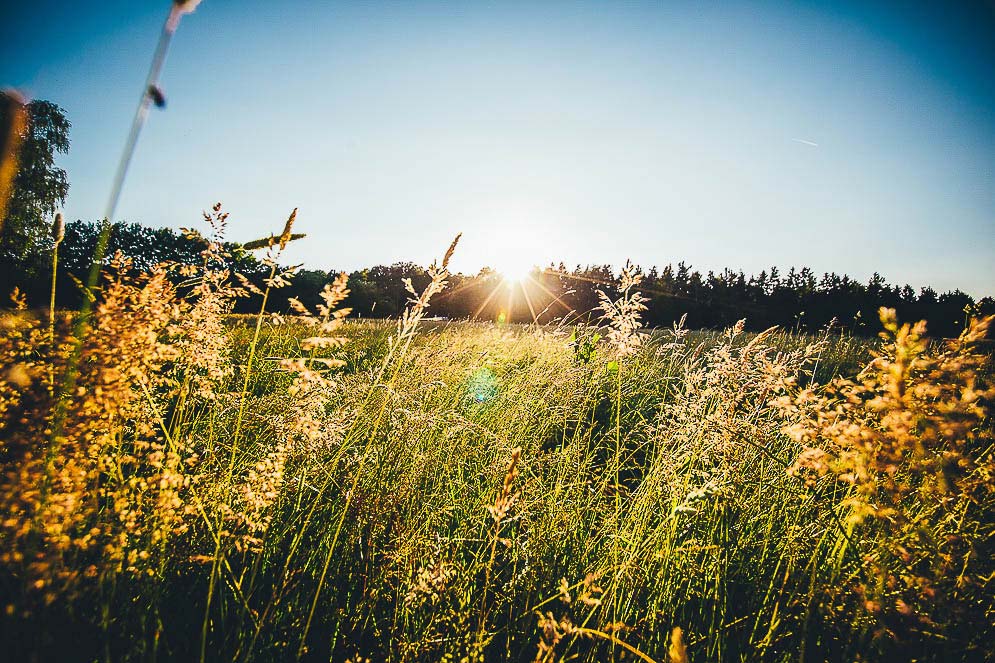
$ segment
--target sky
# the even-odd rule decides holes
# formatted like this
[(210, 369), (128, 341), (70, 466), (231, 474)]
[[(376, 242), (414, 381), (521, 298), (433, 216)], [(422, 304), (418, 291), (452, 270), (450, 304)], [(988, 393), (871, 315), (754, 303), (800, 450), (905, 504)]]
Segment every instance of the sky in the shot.
[[(452, 267), (473, 273), (485, 265), (510, 270), (534, 263), (663, 265), (684, 260), (702, 271), (796, 266), (848, 274), (863, 281), (879, 271), (889, 282), (995, 296), (995, 4), (891, 2), (467, 2), (343, 3), (303, 1), (206, 0), (178, 26), (161, 80), (168, 106), (148, 117), (115, 218), (155, 226), (190, 227), (218, 200), (231, 214), (230, 239), (243, 242), (280, 231), (291, 208), (299, 208), (296, 229), (308, 236), (290, 246), (284, 261), (345, 270), (404, 260), (426, 265), (463, 232)], [(84, 3), (37, 0), (4, 8), (0, 41), (0, 84), (63, 106), (72, 124), (70, 153), (57, 161), (71, 179), (66, 217), (99, 220), (169, 2), (114, 0)]]

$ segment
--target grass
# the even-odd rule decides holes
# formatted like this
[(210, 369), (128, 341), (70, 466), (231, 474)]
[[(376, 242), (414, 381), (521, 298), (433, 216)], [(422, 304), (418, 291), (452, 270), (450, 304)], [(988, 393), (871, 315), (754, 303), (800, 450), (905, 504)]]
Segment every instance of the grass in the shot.
[[(219, 242), (206, 248), (203, 269), (184, 268), (180, 291), (166, 278), (176, 270), (135, 277), (123, 266), (106, 284), (89, 333), (75, 348), (69, 318), (49, 323), (22, 310), (4, 317), (2, 382), (2, 534), (3, 640), (11, 655), (23, 660), (389, 660), (645, 660), (980, 660), (992, 635), (992, 434), (987, 412), (986, 357), (971, 350), (985, 323), (953, 345), (929, 345), (920, 330), (885, 316), (884, 341), (870, 342), (833, 332), (820, 335), (639, 329), (638, 275), (634, 273), (598, 328), (424, 321), (432, 295), (446, 286), (445, 259), (400, 321), (346, 321), (337, 306), (344, 296), (344, 280), (325, 290), (323, 307), (291, 317), (229, 316), (237, 288), (214, 265)], [(279, 246), (272, 240), (270, 288), (280, 286)], [(71, 372), (79, 389), (62, 394), (58, 377)]]

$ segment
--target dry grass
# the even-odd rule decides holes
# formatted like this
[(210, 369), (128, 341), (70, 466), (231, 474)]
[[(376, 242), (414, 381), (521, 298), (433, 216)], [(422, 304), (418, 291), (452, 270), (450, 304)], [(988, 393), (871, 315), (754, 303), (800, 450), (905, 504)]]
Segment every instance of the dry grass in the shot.
[[(453, 245), (397, 323), (345, 321), (346, 278), (327, 286), (316, 312), (294, 303), (295, 315), (229, 316), (234, 300), (255, 287), (219, 267), (227, 218), (218, 207), (205, 217), (212, 227), (199, 269), (166, 266), (146, 275), (114, 263), (80, 342), (67, 319), (36, 319), (22, 303), (3, 317), (0, 341), (0, 542), (4, 643), (13, 656), (83, 660), (672, 660), (975, 660), (985, 657), (993, 632), (993, 465), (987, 358), (973, 347), (990, 321), (979, 321), (955, 343), (931, 348), (920, 325), (902, 325), (883, 310), (884, 338), (873, 349), (846, 336), (800, 337), (774, 330), (758, 334), (640, 330), (639, 274), (627, 267), (619, 299), (602, 298), (602, 330), (425, 322), (433, 296), (445, 288)], [(294, 215), (265, 246), (271, 271), (263, 296), (294, 277), (277, 267)]]

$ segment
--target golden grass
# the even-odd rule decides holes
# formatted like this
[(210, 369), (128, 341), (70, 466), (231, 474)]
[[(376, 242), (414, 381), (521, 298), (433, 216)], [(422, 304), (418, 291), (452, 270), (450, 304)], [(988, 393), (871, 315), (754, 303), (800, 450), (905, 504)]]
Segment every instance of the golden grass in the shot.
[(921, 325), (903, 325), (883, 310), (883, 339), (873, 349), (844, 336), (798, 337), (774, 329), (760, 334), (640, 330), (639, 274), (627, 266), (619, 299), (602, 298), (602, 330), (423, 321), (433, 296), (444, 289), (455, 242), (397, 323), (347, 321), (345, 275), (326, 287), (315, 312), (293, 301), (293, 315), (230, 316), (234, 299), (255, 290), (262, 298), (294, 277), (277, 263), (295, 217), (265, 245), (270, 272), (264, 291), (220, 267), (227, 216), (214, 208), (200, 268), (168, 266), (136, 276), (122, 260), (111, 265), (86, 334), (77, 342), (70, 319), (37, 320), (21, 302), (3, 318), (0, 342), (0, 576), (4, 600), (3, 637), (12, 655), (93, 660), (704, 660), (886, 660), (914, 655), (921, 660), (982, 659), (993, 633), (993, 461), (988, 358), (974, 347), (991, 320), (977, 321), (957, 342), (931, 347)]

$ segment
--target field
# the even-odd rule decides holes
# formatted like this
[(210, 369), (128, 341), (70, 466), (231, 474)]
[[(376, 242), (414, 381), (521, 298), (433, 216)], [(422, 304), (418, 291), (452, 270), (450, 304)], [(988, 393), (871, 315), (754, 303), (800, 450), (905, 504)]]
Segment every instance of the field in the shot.
[(230, 316), (235, 289), (224, 272), (189, 270), (177, 287), (167, 272), (110, 275), (83, 340), (75, 343), (80, 318), (13, 313), (4, 317), (2, 398), (4, 647), (13, 660), (656, 661), (983, 660), (993, 636), (993, 462), (986, 357), (972, 349), (984, 331), (981, 323), (954, 343), (927, 342), (920, 327), (900, 324), (883, 311), (885, 334), (874, 342), (831, 331), (816, 335), (639, 329), (638, 276), (633, 274), (588, 325), (535, 326), (423, 320), (447, 276), (443, 265), (399, 321), (348, 321), (340, 308), (345, 281), (326, 287), (323, 308), (290, 316)]
[[(995, 662), (995, 298), (986, 295), (994, 282), (995, 3), (904, 3), (165, 2), (155, 3), (6, 3), (0, 97), (0, 297), (0, 378), (0, 663), (312, 663), (689, 663)], [(231, 216), (217, 201), (197, 229), (178, 226), (215, 191), (236, 203)], [(434, 241), (460, 228), (442, 258), (426, 267)]]

